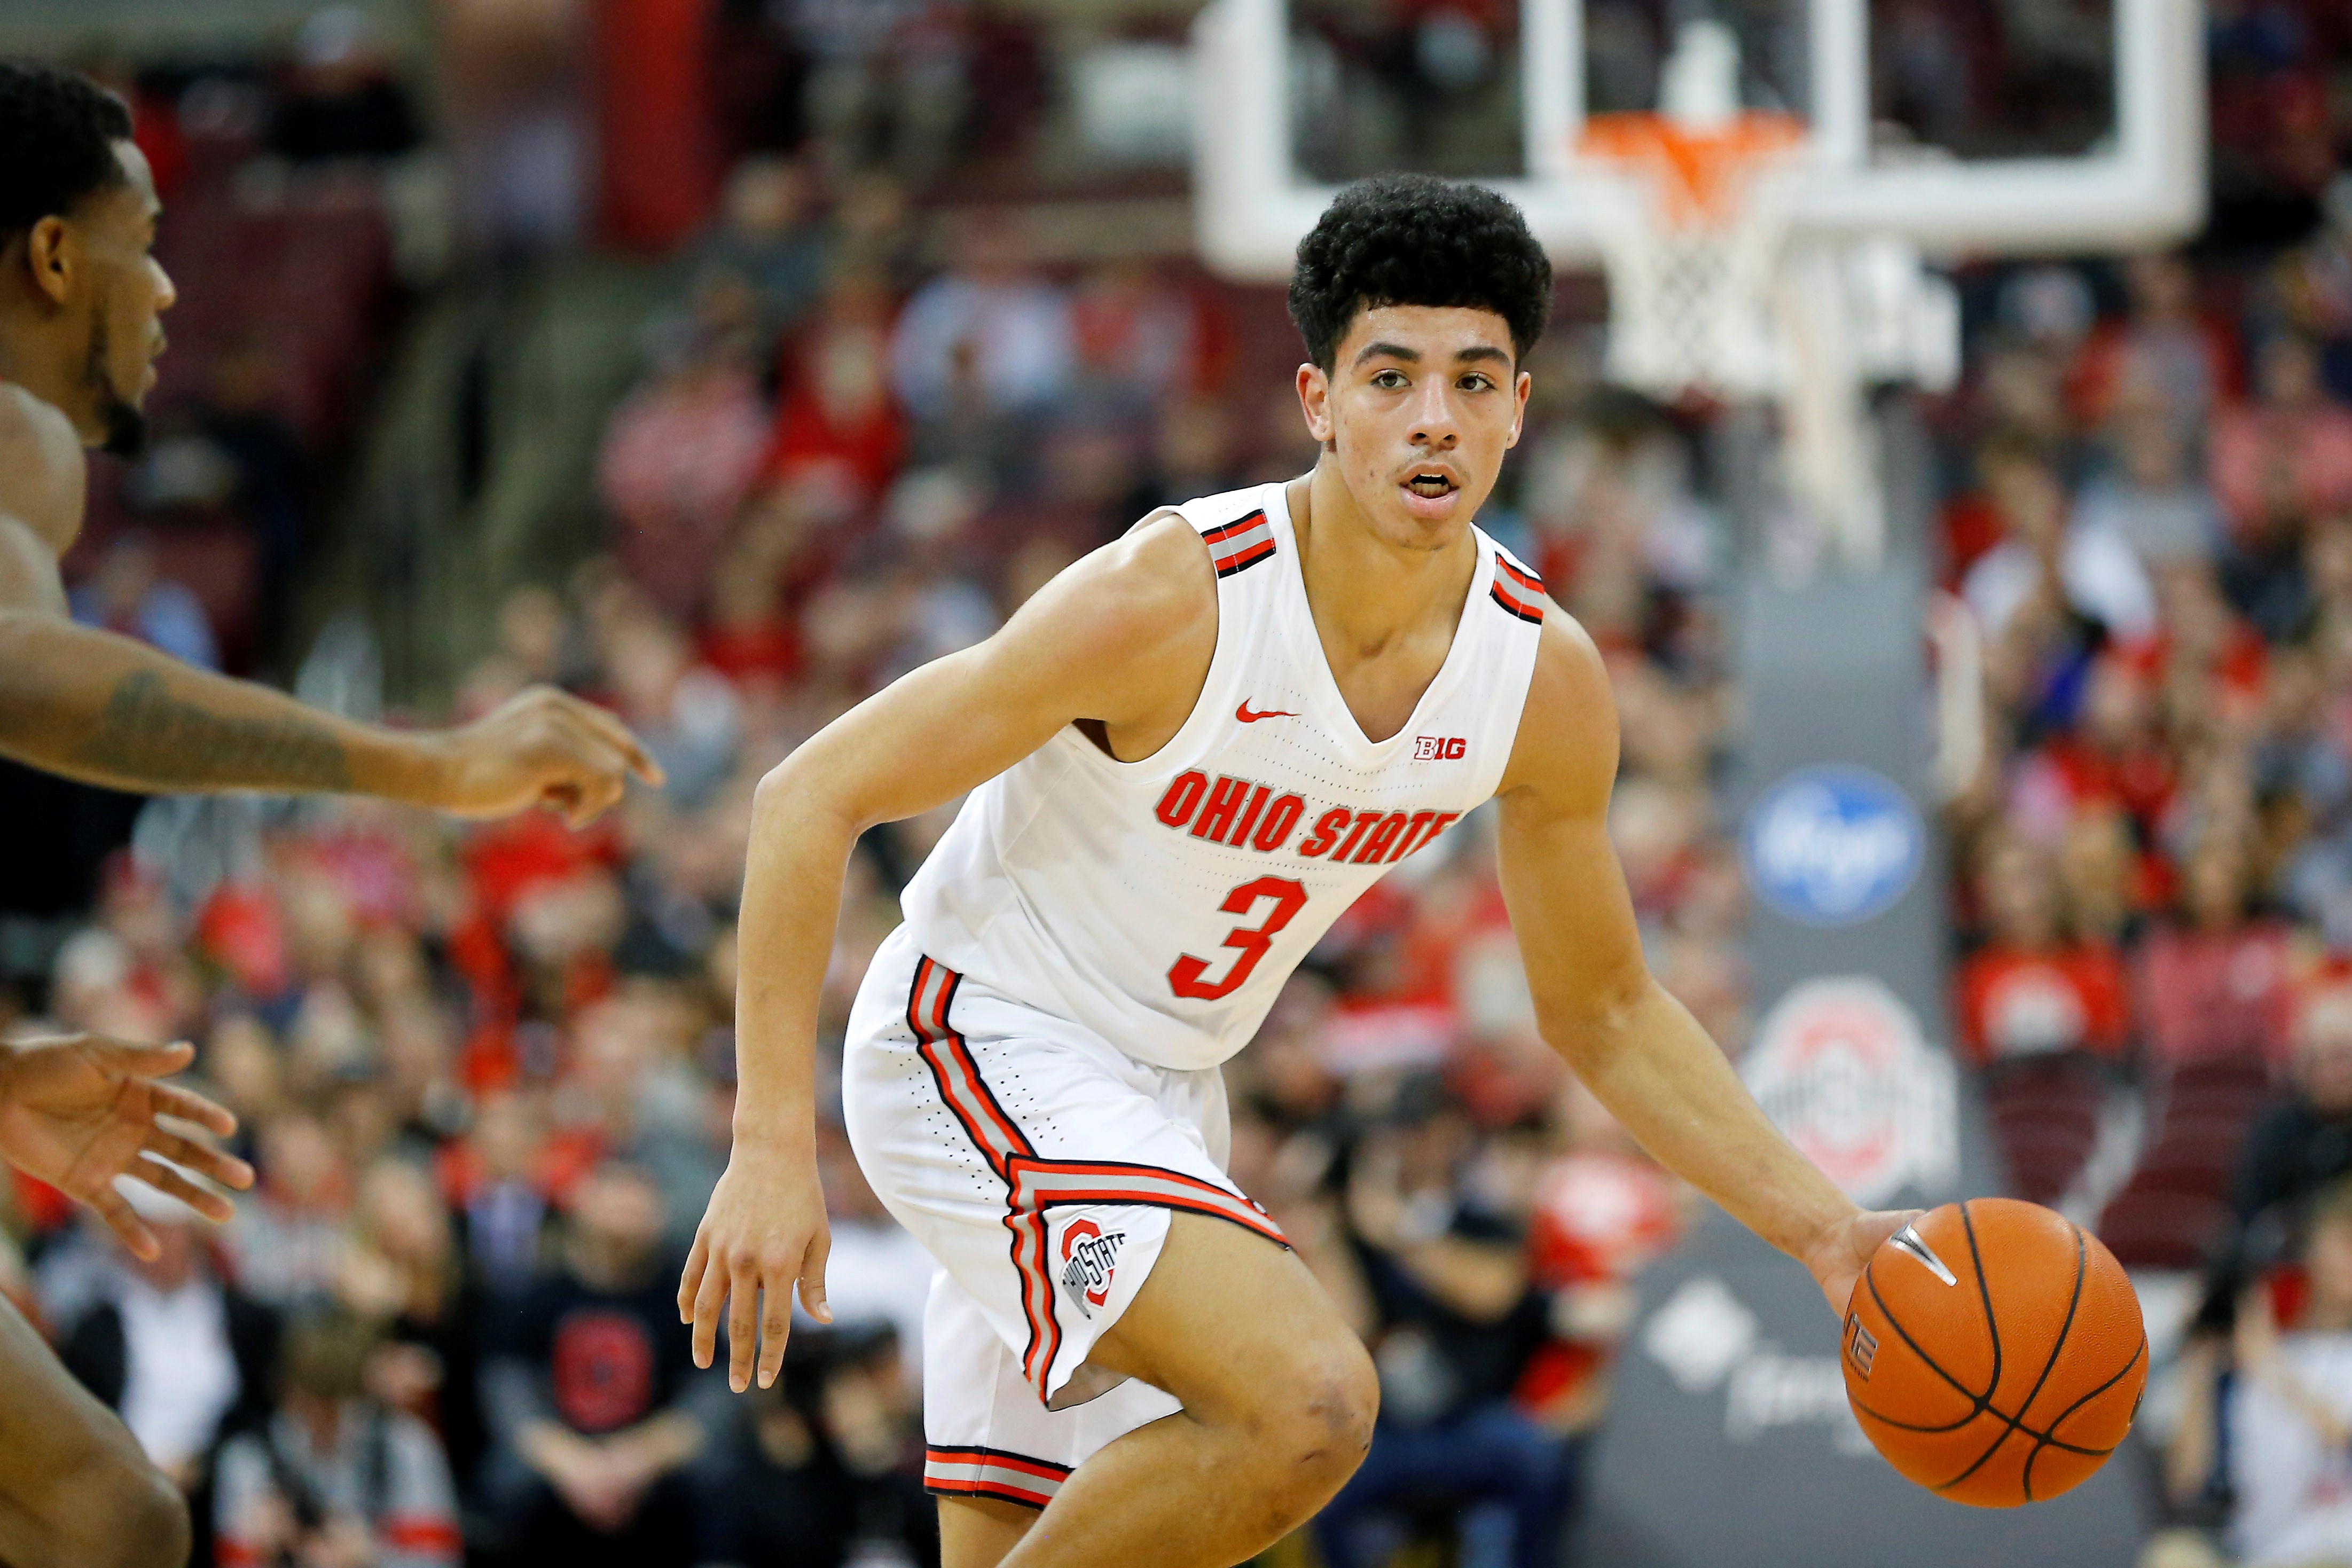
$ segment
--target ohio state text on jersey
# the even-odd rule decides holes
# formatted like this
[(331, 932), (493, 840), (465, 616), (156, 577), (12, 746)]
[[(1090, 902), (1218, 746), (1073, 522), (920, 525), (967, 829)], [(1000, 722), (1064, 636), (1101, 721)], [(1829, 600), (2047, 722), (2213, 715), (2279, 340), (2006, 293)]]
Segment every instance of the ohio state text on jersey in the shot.
[(1252, 1037), (1286, 979), (1342, 911), (1391, 866), (1425, 847), (1495, 791), (1516, 738), (1540, 636), (1541, 582), (1475, 528), (1478, 559), (1449, 653), (1408, 721), (1388, 740), (1367, 739), (1341, 696), (1314, 630), (1282, 483), (1189, 501), (1178, 510), (1207, 542), (1217, 575), (1220, 626), (1207, 681), (1183, 727), (1150, 758), (1119, 763), (1072, 728), (973, 793), (903, 896), (918, 950), (1002, 993), (1085, 1026), (1138, 1059), (1179, 1070), (1214, 1067)]

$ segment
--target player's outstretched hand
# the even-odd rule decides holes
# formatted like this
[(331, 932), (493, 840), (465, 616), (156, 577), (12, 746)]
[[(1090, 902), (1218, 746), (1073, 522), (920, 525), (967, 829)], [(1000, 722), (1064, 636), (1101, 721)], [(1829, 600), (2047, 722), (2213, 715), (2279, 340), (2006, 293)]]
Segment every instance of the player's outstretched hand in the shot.
[(1926, 1211), (1914, 1209), (1899, 1211), (1858, 1211), (1826, 1228), (1804, 1252), (1803, 1260), (1824, 1292), (1833, 1312), (1843, 1323), (1854, 1286), (1880, 1244)]
[(656, 787), (664, 781), (660, 767), (623, 723), (608, 712), (552, 688), (534, 686), (480, 719), (440, 737), (445, 750), (444, 781), (434, 804), (454, 814), (475, 818), (503, 816), (536, 805), (561, 812), (574, 827), (584, 826), (621, 798), (630, 773)]
[(0, 1158), (95, 1208), (135, 1255), (146, 1259), (158, 1254), (159, 1242), (112, 1184), (126, 1174), (185, 1203), (209, 1218), (226, 1222), (234, 1213), (228, 1199), (183, 1174), (188, 1171), (235, 1189), (250, 1188), (255, 1173), (244, 1161), (165, 1128), (158, 1118), (172, 1117), (224, 1137), (235, 1131), (236, 1121), (227, 1110), (186, 1089), (154, 1081), (189, 1067), (194, 1053), (190, 1044), (145, 1047), (88, 1034), (0, 1047)]
[(824, 1291), (830, 1233), (813, 1152), (793, 1152), (739, 1137), (700, 1224), (681, 1279), (677, 1300), (682, 1322), (692, 1324), (693, 1360), (700, 1368), (711, 1365), (723, 1310), (730, 1342), (730, 1384), (738, 1394), (749, 1389), (756, 1373), (759, 1387), (772, 1387), (782, 1366), (796, 1283), (803, 1307), (822, 1324), (833, 1321)]

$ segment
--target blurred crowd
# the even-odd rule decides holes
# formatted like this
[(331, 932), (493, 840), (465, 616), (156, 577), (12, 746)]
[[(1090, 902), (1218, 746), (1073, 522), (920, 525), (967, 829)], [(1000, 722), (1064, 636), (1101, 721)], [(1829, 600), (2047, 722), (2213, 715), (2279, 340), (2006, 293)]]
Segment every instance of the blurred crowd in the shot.
[(2170, 1529), (2149, 1547), (2151, 1563), (2352, 1562), (2352, 1513), (2344, 1507), (2346, 1177), (2352, 1168), (2352, 182), (2338, 174), (2327, 119), (2297, 95), (2344, 57), (2290, 27), (2289, 7), (2249, 8), (2215, 31), (2219, 166), (2273, 212), (2300, 201), (2305, 216), (2288, 244), (2222, 226), (2196, 256), (2141, 256), (2111, 266), (2031, 265), (1963, 276), (1979, 328), (1965, 385), (1930, 412), (1943, 472), (1937, 541), (1944, 588), (1967, 608), (1983, 668), (1981, 766), (1946, 805), (1961, 951), (1953, 983), (1955, 1041), (1979, 1077), (2014, 1189), (2091, 1226), (2142, 1281), (2158, 1371), (2141, 1430), (2164, 1448), (2159, 1489)]
[[(199, 1043), (199, 1078), (238, 1113), (262, 1183), (225, 1229), (146, 1199), (163, 1254), (142, 1263), (43, 1188), (15, 1184), (5, 1287), (196, 1501), (210, 1562), (257, 1568), (569, 1562), (706, 1568), (933, 1563), (936, 1533), (919, 1483), (919, 1321), (930, 1266), (857, 1175), (829, 1100), (849, 999), (949, 809), (869, 833), (855, 857), (819, 1018), (833, 1328), (801, 1323), (777, 1390), (737, 1398), (691, 1366), (673, 1300), (677, 1265), (726, 1155), (732, 1079), (733, 909), (754, 783), (796, 743), (898, 673), (985, 637), (1055, 571), (1162, 503), (1302, 471), (1315, 460), (1288, 388), (1296, 345), (1270, 293), (1226, 288), (1179, 258), (1040, 258), (1032, 234), (986, 203), (940, 209), (943, 167), (1005, 155), (972, 103), (1020, 100), (1039, 74), (1017, 28), (913, 3), (720, 7), (735, 52), (718, 101), (730, 163), (596, 458), (606, 547), (564, 576), (508, 594), (456, 716), (549, 680), (611, 705), (648, 742), (670, 781), (583, 834), (540, 816), (465, 829), (361, 804), (257, 808), (221, 847), (155, 816), (26, 999), (20, 1021)], [(1947, 808), (1958, 931), (1952, 1037), (1979, 1076), (2016, 1189), (2075, 1214), (2180, 1305), (2156, 1396), (2175, 1562), (2352, 1560), (2352, 206), (2291, 87), (2342, 58), (2314, 8), (2246, 3), (2216, 24), (2224, 196), (2305, 217), (2285, 240), (2103, 265), (1972, 269), (1969, 377), (1925, 412), (1939, 458), (1938, 573), (1979, 634), (1984, 763)], [(1349, 1568), (1437, 1541), (1477, 1568), (1553, 1563), (1641, 1267), (1676, 1239), (1690, 1205), (1541, 1044), (1477, 817), (1342, 918), (1228, 1073), (1235, 1179), (1271, 1210), (1375, 1351), (1383, 1409), (1370, 1462), (1313, 1528), (1318, 1561)], [(1625, 738), (1611, 823), (1655, 970), (1732, 1054), (1748, 1040), (1741, 872), (1721, 809), (1735, 703), (1723, 614), (1737, 565), (1731, 524), (1700, 496), (1704, 420), (1603, 390), (1575, 294), (1538, 357), (1528, 431), (1481, 522), (1537, 568), (1609, 660)], [(192, 495), (299, 543), (315, 487), (301, 458), (342, 406), (280, 330), (222, 336), (125, 505)], [(315, 31), (292, 71), (231, 95), (236, 163), (400, 157), (417, 129), (384, 64), (340, 22)], [(194, 657), (251, 664), (278, 623), (131, 528), (79, 569), (80, 612)], [(451, 107), (478, 190), (549, 191), (580, 128), (509, 79)], [(495, 243), (568, 243), (586, 197), (562, 210), (485, 198)], [(1919, 59), (1960, 58), (1953, 7), (1916, 4), (1888, 31)], [(199, 205), (217, 126), (179, 93), (184, 207)]]

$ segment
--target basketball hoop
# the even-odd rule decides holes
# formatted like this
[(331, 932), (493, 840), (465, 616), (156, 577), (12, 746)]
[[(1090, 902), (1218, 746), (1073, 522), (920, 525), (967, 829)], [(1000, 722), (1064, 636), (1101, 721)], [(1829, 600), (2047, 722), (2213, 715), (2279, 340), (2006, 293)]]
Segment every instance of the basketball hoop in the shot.
[(1686, 23), (1663, 73), (1659, 111), (1596, 115), (1585, 119), (1570, 162), (1589, 191), (1590, 218), (1611, 291), (1608, 377), (1672, 402), (1693, 395), (1723, 402), (1772, 401), (1780, 413), (1781, 487), (1814, 522), (1813, 536), (1855, 565), (1874, 565), (1884, 543), (1884, 517), (1864, 393), (1876, 380), (1908, 380), (1932, 387), (1948, 384), (1957, 363), (1958, 314), (1948, 287), (1924, 271), (1916, 249), (1888, 235), (1846, 244), (1791, 244), (1796, 194), (1806, 173), (1819, 170), (1822, 151), (1808, 122), (1793, 116), (1741, 108), (1738, 41), (1720, 22)]
[(1788, 388), (1790, 366), (1772, 306), (1776, 274), (1790, 226), (1790, 209), (1770, 174), (1791, 161), (1806, 143), (1804, 122), (1787, 115), (1749, 111), (1696, 123), (1664, 113), (1633, 112), (1593, 116), (1587, 121), (1575, 154), (1597, 197), (1591, 215), (1611, 290), (1609, 377), (1671, 400), (1693, 393), (1727, 399), (1774, 396)]
[[(1990, 159), (1874, 156), (1868, 0), (1786, 0), (1807, 21), (1803, 118), (1746, 110), (1738, 34), (1717, 19), (1685, 20), (1660, 72), (1657, 113), (1591, 115), (1586, 100), (1585, 16), (1601, 0), (1520, 0), (1520, 125), (1526, 175), (1487, 182), (1518, 205), (1555, 262), (1600, 262), (1612, 286), (1608, 377), (1660, 396), (1769, 405), (1778, 427), (1763, 444), (1763, 489), (1848, 562), (1867, 567), (1884, 541), (1873, 395), (1884, 385), (1950, 386), (1959, 364), (1958, 299), (1926, 258), (2127, 249), (2166, 243), (2196, 230), (2205, 213), (2204, 16), (2200, 0), (2136, 0), (2115, 5), (2116, 126), (2113, 140), (2083, 155)], [(1209, 0), (1196, 20), (1195, 211), (1202, 256), (1222, 275), (1274, 282), (1288, 278), (1297, 246), (1338, 192), (1299, 178), (1293, 132), (1303, 74), (1293, 69), (1292, 0)]]

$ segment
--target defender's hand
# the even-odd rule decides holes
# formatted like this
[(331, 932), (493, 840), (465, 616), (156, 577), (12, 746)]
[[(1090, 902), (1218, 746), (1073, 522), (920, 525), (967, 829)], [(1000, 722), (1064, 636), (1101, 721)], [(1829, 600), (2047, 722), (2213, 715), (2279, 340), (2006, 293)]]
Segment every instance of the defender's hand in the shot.
[(562, 813), (574, 828), (584, 826), (621, 798), (630, 773), (656, 787), (664, 782), (661, 768), (619, 720), (604, 710), (551, 688), (535, 686), (473, 723), (438, 737), (443, 752), (440, 784), (431, 804), (463, 817), (500, 817), (539, 805)]
[(700, 1224), (681, 1279), (677, 1300), (681, 1321), (693, 1326), (693, 1358), (699, 1368), (711, 1365), (723, 1308), (730, 1338), (730, 1384), (741, 1393), (752, 1383), (755, 1359), (759, 1387), (772, 1387), (781, 1368), (790, 1325), (792, 1293), (796, 1283), (803, 1307), (822, 1324), (833, 1321), (824, 1289), (830, 1232), (813, 1153), (787, 1152), (739, 1139)]
[(228, 1199), (187, 1179), (183, 1169), (240, 1190), (252, 1186), (255, 1173), (244, 1161), (162, 1128), (157, 1119), (167, 1114), (226, 1137), (236, 1131), (236, 1119), (227, 1110), (185, 1089), (152, 1081), (185, 1068), (194, 1059), (192, 1045), (140, 1046), (89, 1034), (0, 1047), (0, 1158), (95, 1208), (137, 1257), (152, 1258), (160, 1244), (111, 1184), (126, 1174), (189, 1205), (210, 1219), (226, 1222), (234, 1213)]
[(1890, 1237), (1927, 1211), (1915, 1209), (1900, 1211), (1858, 1211), (1825, 1228), (1803, 1254), (1802, 1260), (1814, 1276), (1842, 1326), (1853, 1289), (1878, 1247)]

